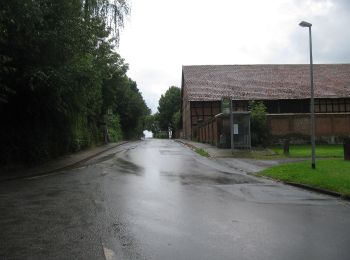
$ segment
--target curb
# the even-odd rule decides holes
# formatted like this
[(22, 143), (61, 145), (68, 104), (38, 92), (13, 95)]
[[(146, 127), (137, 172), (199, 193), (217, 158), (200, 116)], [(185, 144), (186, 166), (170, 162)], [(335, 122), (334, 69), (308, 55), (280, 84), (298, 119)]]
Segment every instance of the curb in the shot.
[(339, 198), (345, 200), (350, 201), (350, 196), (348, 195), (343, 195), (339, 193), (332, 191), (327, 190), (303, 184), (285, 181), (271, 178), (266, 176), (261, 175), (251, 174), (254, 175), (256, 177), (265, 179), (281, 183), (285, 185), (287, 185), (299, 188), (310, 191), (316, 192), (322, 194), (328, 195), (330, 196)]
[[(191, 150), (196, 151), (196, 149), (202, 149), (200, 148), (199, 148), (193, 145), (182, 141), (177, 139), (174, 140), (174, 141), (184, 145), (190, 148)], [(209, 158), (212, 156), (206, 151), (209, 155), (210, 156), (205, 158)]]
[(343, 195), (337, 192), (332, 191), (318, 188), (316, 187), (308, 186), (308, 185), (291, 182), (281, 181), (283, 183), (292, 186), (316, 192), (328, 195), (335, 197), (342, 198), (340, 199), (349, 200), (350, 202), (350, 196), (346, 195)]
[(7, 178), (0, 180), (0, 183), (11, 181), (15, 180), (24, 179), (42, 176), (53, 174), (53, 173), (61, 171), (72, 168), (93, 158), (108, 151), (124, 144), (128, 143), (128, 141), (124, 141), (117, 144), (107, 148), (94, 154), (77, 161), (68, 165), (62, 166), (64, 167), (59, 167), (54, 169), (32, 174), (20, 176), (12, 177)]
[(197, 149), (197, 147), (195, 147), (195, 146), (188, 143), (184, 142), (180, 140), (174, 140), (174, 141), (189, 147), (189, 148), (193, 150)]

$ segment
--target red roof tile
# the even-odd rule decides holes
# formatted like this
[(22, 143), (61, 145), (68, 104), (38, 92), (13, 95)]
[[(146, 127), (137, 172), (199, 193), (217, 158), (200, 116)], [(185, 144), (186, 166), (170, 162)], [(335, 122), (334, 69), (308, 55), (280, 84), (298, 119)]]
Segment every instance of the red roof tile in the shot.
[[(185, 100), (192, 101), (207, 101), (220, 100), (224, 96), (230, 96), (235, 100), (262, 100), (285, 99), (304, 99), (310, 97), (310, 74), (309, 65), (202, 65), (198, 66), (183, 66), (183, 88)], [(329, 98), (350, 97), (350, 64), (318, 64), (314, 66), (314, 76), (315, 98)]]

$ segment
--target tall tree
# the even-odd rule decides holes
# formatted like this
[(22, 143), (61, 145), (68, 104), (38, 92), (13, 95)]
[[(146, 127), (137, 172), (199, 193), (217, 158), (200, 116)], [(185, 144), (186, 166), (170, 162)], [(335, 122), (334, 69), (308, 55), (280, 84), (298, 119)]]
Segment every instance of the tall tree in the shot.
[(126, 138), (129, 139), (137, 138), (141, 137), (144, 129), (145, 123), (145, 117), (151, 113), (137, 87), (137, 83), (127, 77), (123, 77), (124, 85), (117, 89), (117, 100), (115, 110), (120, 116), (122, 128)]
[(175, 137), (175, 133), (176, 127), (173, 120), (174, 114), (180, 110), (181, 102), (181, 89), (175, 86), (171, 86), (165, 93), (166, 94), (162, 95), (159, 101), (158, 111), (159, 115), (159, 123), (161, 130), (166, 131), (171, 130), (172, 132), (172, 137)]
[(104, 21), (105, 26), (111, 28), (116, 41), (117, 43), (119, 39), (119, 28), (124, 27), (124, 19), (125, 15), (128, 15), (130, 11), (130, 7), (127, 0), (80, 0), (83, 6), (86, 22), (92, 18), (97, 18)]
[[(103, 126), (108, 123), (109, 127), (121, 128), (127, 132), (122, 135), (132, 138), (138, 135), (148, 110), (136, 85), (126, 75), (128, 67), (124, 60), (113, 50), (119, 37), (118, 33), (124, 17), (130, 11), (126, 0), (1, 0), (0, 5), (0, 117), (2, 121), (0, 132), (0, 147), (1, 161), (34, 161), (41, 160), (70, 151), (78, 150), (101, 140)], [(133, 108), (135, 101), (141, 110)], [(115, 138), (121, 138), (117, 128)], [(106, 120), (106, 112), (113, 112)], [(126, 106), (121, 108), (120, 102), (125, 102)], [(120, 97), (121, 93), (125, 94), (122, 101)]]

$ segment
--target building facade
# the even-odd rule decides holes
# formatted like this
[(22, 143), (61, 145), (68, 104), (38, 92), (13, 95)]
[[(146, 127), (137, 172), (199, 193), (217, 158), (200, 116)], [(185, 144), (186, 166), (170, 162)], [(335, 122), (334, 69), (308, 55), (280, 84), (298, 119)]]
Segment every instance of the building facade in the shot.
[[(230, 97), (233, 101), (233, 111), (248, 111), (249, 101), (263, 101), (267, 107), (269, 128), (272, 136), (279, 137), (294, 135), (307, 136), (310, 132), (310, 76), (309, 65), (207, 65), (205, 66), (183, 66), (181, 90), (182, 100), (182, 137), (195, 140), (204, 134), (202, 129), (200, 133), (200, 126), (211, 120), (221, 112), (220, 102), (223, 97)], [(314, 66), (314, 81), (316, 124), (316, 134), (318, 138), (327, 140), (350, 135), (350, 64), (320, 64)]]

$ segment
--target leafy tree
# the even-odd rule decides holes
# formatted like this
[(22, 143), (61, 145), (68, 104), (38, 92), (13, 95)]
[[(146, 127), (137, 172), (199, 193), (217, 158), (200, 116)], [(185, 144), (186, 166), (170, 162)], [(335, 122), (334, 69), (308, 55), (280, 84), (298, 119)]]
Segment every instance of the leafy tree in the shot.
[[(0, 5), (0, 116), (3, 122), (0, 131), (0, 151), (2, 155), (0, 162), (15, 161), (26, 161), (30, 162), (47, 159), (69, 151), (74, 151), (102, 141), (103, 127), (107, 125), (111, 132), (115, 131), (115, 140), (121, 137), (120, 127), (125, 138), (136, 138), (142, 131), (145, 117), (149, 111), (135, 83), (126, 76), (128, 66), (114, 50), (119, 38), (119, 29), (122, 25), (124, 16), (130, 11), (126, 0), (1, 0)], [(105, 117), (109, 110), (112, 114), (110, 119)]]
[(91, 19), (97, 19), (103, 21), (106, 27), (112, 28), (114, 39), (117, 43), (119, 39), (119, 28), (124, 26), (124, 16), (130, 13), (130, 8), (127, 0), (81, 0), (83, 7), (85, 16), (84, 17), (87, 22)]
[(165, 93), (163, 96), (162, 94), (159, 103), (158, 109), (159, 115), (159, 125), (161, 130), (166, 131), (169, 129), (172, 131), (172, 137), (175, 137), (175, 133), (176, 127), (174, 123), (173, 118), (174, 114), (180, 110), (181, 100), (181, 89), (175, 86), (171, 86)]
[(124, 134), (127, 139), (137, 138), (141, 137), (144, 129), (144, 120), (146, 116), (150, 114), (150, 111), (146, 105), (144, 99), (139, 91), (135, 82), (125, 76), (122, 79), (122, 84), (117, 88), (116, 103), (115, 111), (120, 115), (121, 123)]
[(268, 143), (269, 139), (269, 130), (267, 124), (267, 115), (266, 111), (267, 111), (266, 107), (263, 102), (259, 101), (254, 101), (250, 102), (249, 106), (251, 113), (251, 137), (252, 145), (255, 146), (261, 145), (265, 147)]
[(172, 121), (172, 123), (174, 127), (175, 132), (179, 130), (180, 129), (181, 119), (181, 115), (180, 111), (177, 111), (177, 112), (173, 114)]

